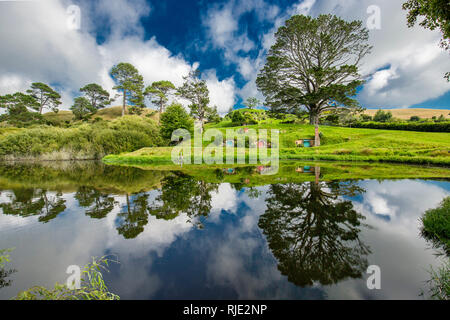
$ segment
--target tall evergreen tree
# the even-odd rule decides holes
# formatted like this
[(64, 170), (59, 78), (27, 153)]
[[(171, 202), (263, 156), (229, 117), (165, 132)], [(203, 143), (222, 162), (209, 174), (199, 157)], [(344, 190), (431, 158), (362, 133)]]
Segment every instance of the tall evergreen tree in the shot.
[(122, 92), (123, 101), (122, 116), (124, 116), (126, 111), (126, 106), (127, 102), (131, 104), (136, 108), (145, 108), (143, 91), (144, 87), (144, 83), (142, 75), (140, 75), (138, 70), (130, 63), (120, 63), (111, 69), (110, 74), (116, 83), (116, 86), (112, 89), (118, 90)]
[(42, 83), (32, 83), (31, 89), (27, 90), (27, 93), (36, 100), (38, 104), (33, 108), (41, 114), (42, 114), (44, 109), (47, 108), (51, 110), (56, 113), (59, 107), (62, 103), (60, 94), (54, 90), (46, 84)]

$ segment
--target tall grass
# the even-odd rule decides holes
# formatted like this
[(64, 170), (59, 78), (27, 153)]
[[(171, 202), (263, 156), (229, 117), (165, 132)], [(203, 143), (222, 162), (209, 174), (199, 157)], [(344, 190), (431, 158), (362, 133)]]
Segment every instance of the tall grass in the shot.
[(108, 154), (134, 151), (144, 147), (153, 147), (161, 145), (162, 141), (160, 137), (159, 130), (153, 120), (135, 116), (127, 116), (110, 122), (101, 121), (93, 124), (81, 124), (72, 128), (38, 127), (12, 132), (0, 137), (0, 157), (4, 160), (30, 159), (49, 160), (66, 160), (99, 159)]

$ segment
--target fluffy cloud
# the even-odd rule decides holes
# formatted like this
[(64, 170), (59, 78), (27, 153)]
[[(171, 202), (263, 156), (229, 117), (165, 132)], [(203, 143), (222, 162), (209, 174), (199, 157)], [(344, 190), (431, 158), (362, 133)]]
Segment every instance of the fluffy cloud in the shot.
[[(261, 97), (254, 83), (258, 72), (264, 64), (264, 58), (267, 51), (274, 42), (274, 32), (293, 14), (309, 14), (313, 16), (330, 13), (351, 21), (357, 19), (366, 22), (372, 14), (367, 13), (370, 5), (379, 6), (381, 15), (381, 30), (370, 30), (370, 41), (374, 48), (373, 53), (366, 58), (362, 66), (362, 72), (367, 78), (368, 82), (358, 97), (365, 107), (405, 107), (438, 97), (446, 93), (450, 87), (443, 77), (444, 70), (450, 70), (450, 61), (447, 54), (438, 46), (440, 35), (439, 31), (425, 30), (419, 26), (408, 28), (406, 24), (406, 12), (401, 9), (401, 2), (382, 0), (306, 0), (300, 1), (282, 11), (261, 1), (231, 1), (221, 7), (214, 7), (209, 10), (204, 22), (208, 29), (208, 35), (214, 47), (222, 49), (227, 63), (236, 64), (237, 70), (247, 82), (238, 92), (242, 98), (253, 96)], [(272, 22), (274, 27), (260, 37), (261, 45), (251, 50), (258, 50), (257, 58), (250, 58), (248, 54), (244, 55), (240, 54), (240, 39), (248, 38), (246, 30), (239, 30), (238, 22), (243, 14), (253, 10), (260, 19)]]
[[(63, 98), (63, 108), (68, 109), (79, 88), (87, 83), (94, 82), (99, 83), (112, 93), (113, 82), (109, 75), (110, 67), (120, 62), (129, 62), (136, 66), (144, 77), (146, 85), (162, 79), (170, 80), (177, 86), (182, 85), (183, 77), (199, 64), (190, 65), (181, 55), (175, 55), (157, 42), (154, 37), (148, 40), (143, 40), (144, 31), (140, 20), (152, 11), (144, 0), (137, 1), (123, 0), (113, 1), (81, 2), (81, 30), (72, 30), (67, 27), (68, 16), (67, 11), (68, 1), (50, 1), (2, 4), (0, 15), (0, 43), (7, 43), (0, 52), (0, 94), (26, 90), (32, 82), (38, 81), (48, 83), (57, 87)], [(234, 104), (235, 86), (233, 79), (218, 80), (214, 70), (210, 70), (204, 75), (211, 93), (211, 103), (217, 105), (220, 112), (225, 112)], [(101, 45), (97, 44), (96, 35), (99, 31), (107, 35), (106, 40)]]
[(219, 81), (216, 74), (215, 70), (208, 70), (204, 73), (203, 77), (206, 81), (208, 88), (210, 92), (210, 102), (211, 106), (217, 106), (218, 112), (224, 114), (228, 112), (230, 108), (234, 106), (235, 100), (235, 83), (233, 78), (230, 78)]
[(365, 0), (357, 1), (332, 0), (328, 1), (316, 1), (311, 14), (316, 15), (320, 13), (333, 13), (346, 19), (357, 19), (366, 22), (370, 16), (367, 12), (368, 6), (375, 5), (380, 8), (381, 20), (381, 29), (370, 30), (370, 41), (374, 48), (372, 54), (367, 57), (362, 67), (362, 72), (369, 76), (367, 83), (360, 95), (360, 99), (365, 107), (405, 107), (438, 97), (446, 93), (450, 88), (449, 84), (443, 79), (444, 71), (450, 69), (450, 61), (446, 52), (439, 48), (438, 44), (441, 36), (439, 31), (426, 30), (420, 27), (408, 28), (406, 24), (406, 12), (401, 9), (402, 2), (383, 0)]

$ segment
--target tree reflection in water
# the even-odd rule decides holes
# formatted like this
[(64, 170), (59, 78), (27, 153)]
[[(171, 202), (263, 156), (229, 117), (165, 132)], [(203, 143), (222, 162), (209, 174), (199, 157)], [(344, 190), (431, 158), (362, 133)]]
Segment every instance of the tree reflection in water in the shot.
[(162, 186), (160, 194), (150, 208), (149, 213), (161, 219), (171, 220), (178, 216), (181, 212), (185, 212), (189, 218), (189, 222), (191, 222), (199, 228), (203, 228), (203, 219), (209, 215), (211, 208), (212, 193), (218, 190), (219, 184), (206, 182), (201, 180), (197, 180), (180, 172), (176, 172), (162, 180)]
[(49, 222), (55, 218), (66, 209), (66, 200), (62, 199), (63, 194), (61, 192), (57, 192), (52, 195), (47, 190), (26, 188), (19, 188), (13, 190), (11, 195), (9, 195), (11, 202), (7, 203), (1, 203), (0, 207), (5, 215), (16, 215), (24, 217), (35, 216), (39, 216), (39, 221), (45, 223)]
[(260, 217), (259, 225), (266, 237), (270, 248), (278, 261), (278, 267), (282, 274), (287, 276), (288, 280), (299, 286), (310, 286), (317, 282), (326, 285), (334, 284), (347, 278), (360, 278), (367, 268), (368, 264), (366, 257), (371, 251), (359, 238), (364, 217), (354, 210), (352, 202), (347, 200), (343, 200), (341, 196), (355, 196), (366, 191), (352, 182), (319, 182), (317, 177), (316, 181), (299, 184), (293, 183), (271, 185), (268, 193), (266, 212)]
[(115, 204), (117, 204), (113, 196), (111, 196), (91, 187), (80, 187), (76, 193), (75, 197), (78, 201), (80, 207), (87, 208), (85, 214), (90, 217), (96, 219), (102, 219), (106, 217), (114, 208)]

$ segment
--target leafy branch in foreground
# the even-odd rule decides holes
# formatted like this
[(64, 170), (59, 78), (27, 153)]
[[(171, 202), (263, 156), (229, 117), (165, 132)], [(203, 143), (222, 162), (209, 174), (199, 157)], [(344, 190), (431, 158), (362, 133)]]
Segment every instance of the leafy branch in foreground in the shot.
[(25, 291), (21, 292), (18, 296), (13, 299), (18, 300), (119, 300), (120, 297), (110, 292), (103, 279), (102, 270), (108, 272), (109, 263), (119, 263), (118, 260), (110, 260), (105, 256), (99, 259), (93, 257), (91, 262), (85, 266), (82, 272), (81, 285), (80, 289), (71, 290), (68, 286), (56, 283), (53, 289), (48, 289), (44, 287), (38, 286), (33, 287)]

